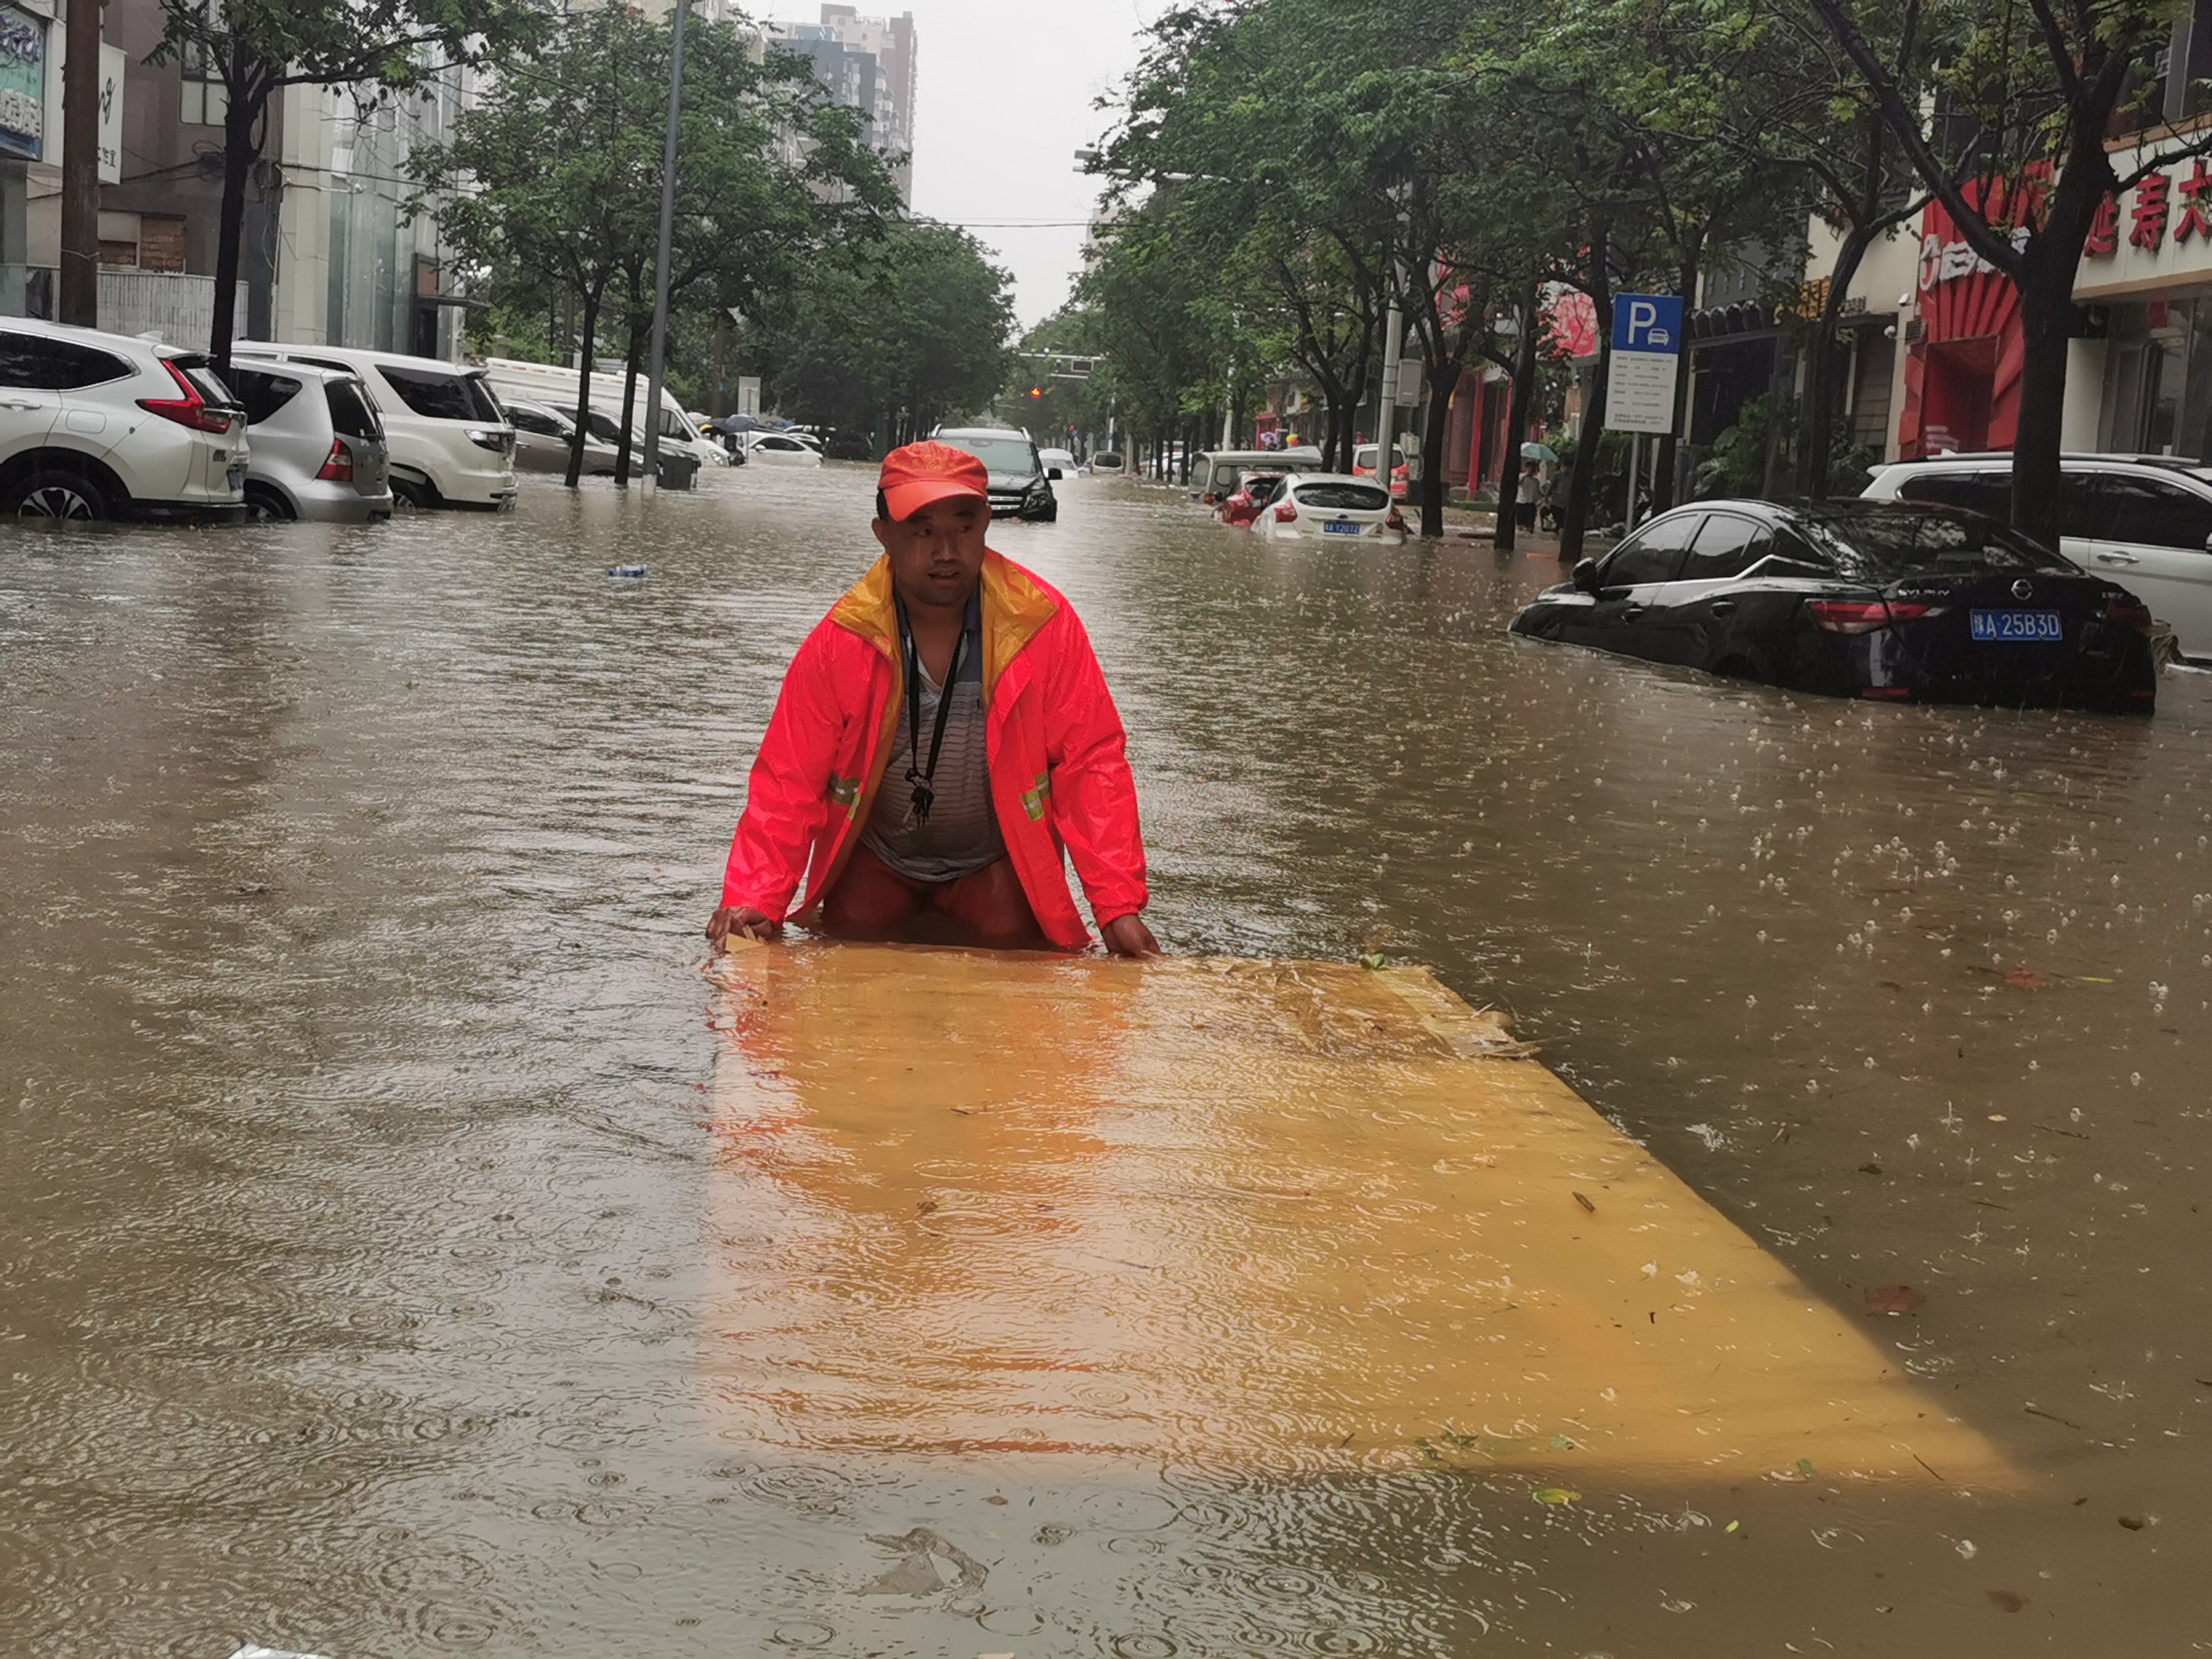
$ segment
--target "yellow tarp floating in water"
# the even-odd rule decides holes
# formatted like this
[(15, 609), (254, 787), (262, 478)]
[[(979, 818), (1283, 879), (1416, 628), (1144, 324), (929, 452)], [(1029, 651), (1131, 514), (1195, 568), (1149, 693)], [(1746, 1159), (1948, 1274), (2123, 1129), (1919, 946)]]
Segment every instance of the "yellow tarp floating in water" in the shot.
[(1666, 1475), (1692, 1481), (1865, 1476), (1984, 1483), (2005, 1477), (1995, 1450), (1902, 1376), (1864, 1317), (1832, 1308), (1553, 1075), (1422, 970), (1217, 960), (1127, 963), (809, 943), (740, 951), (723, 962), (727, 1042), (717, 1072), (712, 1379), (725, 1433), (786, 1446), (1111, 1453), (1275, 1470), (1504, 1462), (1560, 1474)]

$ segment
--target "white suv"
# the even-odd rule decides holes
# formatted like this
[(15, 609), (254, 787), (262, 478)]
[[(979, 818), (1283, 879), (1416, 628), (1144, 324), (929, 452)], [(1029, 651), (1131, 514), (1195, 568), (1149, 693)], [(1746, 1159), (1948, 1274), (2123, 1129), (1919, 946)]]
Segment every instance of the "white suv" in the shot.
[(248, 451), (244, 410), (201, 356), (129, 337), (21, 318), (0, 319), (0, 514), (54, 519), (163, 518), (222, 520), (243, 518)]
[(396, 507), (422, 508), (447, 506), (505, 510), (514, 506), (517, 488), (514, 467), (515, 432), (482, 371), (432, 359), (356, 348), (240, 342), (234, 349), (240, 356), (291, 362), (356, 374), (366, 384), (381, 416), (389, 451), (389, 484)]
[[(2212, 466), (2172, 457), (2069, 454), (2063, 458), (2058, 521), (2043, 537), (2076, 564), (2129, 589), (2173, 631), (2175, 648), (2185, 658), (2212, 660)], [(2008, 453), (1954, 453), (1876, 468), (1865, 496), (1967, 507), (2001, 520), (2008, 519), (2012, 458)]]

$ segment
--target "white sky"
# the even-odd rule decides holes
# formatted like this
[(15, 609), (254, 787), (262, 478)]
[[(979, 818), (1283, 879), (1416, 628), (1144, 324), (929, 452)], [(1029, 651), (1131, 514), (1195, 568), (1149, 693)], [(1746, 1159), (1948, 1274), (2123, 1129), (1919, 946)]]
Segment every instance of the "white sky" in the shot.
[[(1059, 308), (1080, 264), (1084, 223), (1096, 200), (1098, 180), (1080, 173), (1073, 152), (1096, 142), (1109, 118), (1092, 105), (1137, 62), (1140, 29), (1164, 9), (1168, 0), (855, 0), (862, 15), (914, 14), (919, 66), (914, 162), (914, 212), (965, 225), (1014, 277), (1017, 314), (1025, 328)], [(819, 21), (819, 5), (801, 0), (753, 0), (754, 15), (799, 21)]]

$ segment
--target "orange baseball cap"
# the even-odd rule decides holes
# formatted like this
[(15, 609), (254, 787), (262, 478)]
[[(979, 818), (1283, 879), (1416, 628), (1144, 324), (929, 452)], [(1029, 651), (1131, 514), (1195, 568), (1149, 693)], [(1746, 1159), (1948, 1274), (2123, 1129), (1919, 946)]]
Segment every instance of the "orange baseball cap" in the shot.
[(921, 441), (891, 451), (882, 464), (878, 483), (891, 520), (902, 521), (928, 503), (956, 495), (969, 495), (988, 502), (988, 471), (981, 460), (965, 452), (936, 441)]

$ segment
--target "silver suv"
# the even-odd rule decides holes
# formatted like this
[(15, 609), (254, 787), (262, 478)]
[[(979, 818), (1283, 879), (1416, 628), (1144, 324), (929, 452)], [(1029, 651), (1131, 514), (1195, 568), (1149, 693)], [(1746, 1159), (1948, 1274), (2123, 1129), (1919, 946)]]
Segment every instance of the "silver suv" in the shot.
[(249, 342), (238, 344), (237, 355), (293, 362), (356, 374), (367, 384), (384, 426), (390, 458), (391, 486), (397, 505), (409, 508), (446, 507), (507, 509), (515, 501), (514, 432), (481, 371), (430, 359), (365, 349)]
[(222, 520), (243, 517), (248, 449), (245, 411), (203, 356), (125, 336), (25, 319), (0, 319), (0, 514), (52, 519), (162, 518)]
[[(2063, 457), (2059, 520), (2044, 533), (2070, 561), (2130, 590), (2173, 631), (2176, 649), (2185, 658), (2212, 660), (2212, 466), (2175, 457), (2080, 453)], [(1967, 507), (2004, 520), (2008, 517), (2013, 456), (2007, 453), (1950, 454), (1876, 468), (1864, 496)]]
[(390, 518), (394, 505), (387, 478), (387, 453), (383, 428), (359, 377), (313, 366), (234, 357), (228, 378), (246, 407), (253, 446), (245, 492), (250, 517), (262, 520), (301, 520), (356, 523)]

